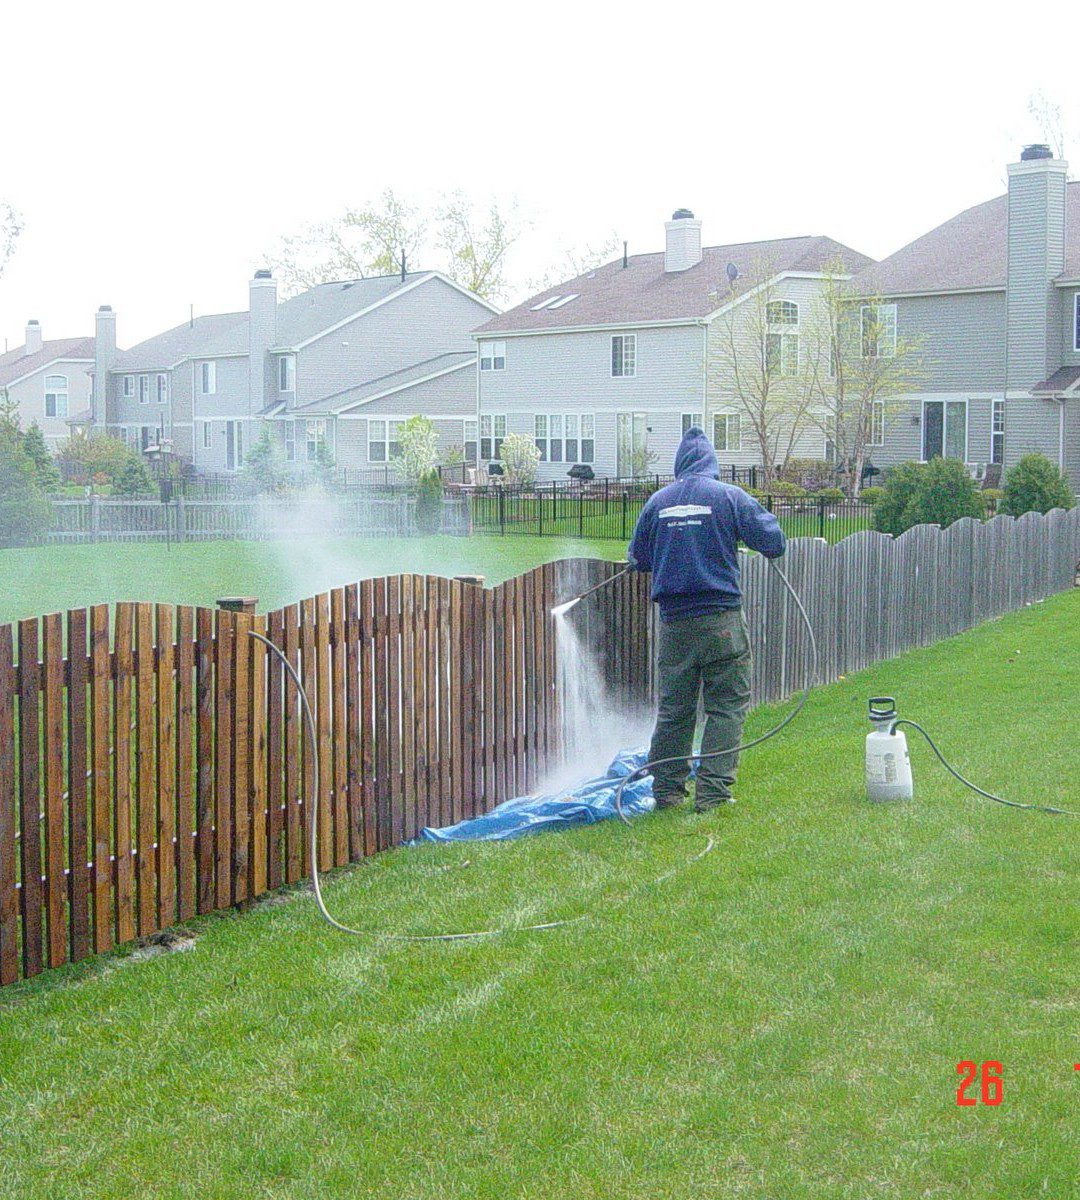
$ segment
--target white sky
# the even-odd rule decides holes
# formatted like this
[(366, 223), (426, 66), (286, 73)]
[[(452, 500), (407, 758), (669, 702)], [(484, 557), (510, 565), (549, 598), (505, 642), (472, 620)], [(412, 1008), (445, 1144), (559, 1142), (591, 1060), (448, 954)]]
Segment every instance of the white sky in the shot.
[(564, 247), (620, 235), (636, 253), (662, 248), (664, 219), (683, 204), (703, 219), (706, 244), (823, 232), (881, 258), (959, 210), (1004, 191), (1005, 166), (1027, 141), (1042, 140), (1027, 103), (1038, 90), (1064, 107), (1066, 143), (1080, 159), (1080, 98), (1060, 80), (1080, 26), (1069, 6), (1029, 0), (1008, 19), (948, 3), (860, 4), (582, 3), (325, 3), (110, 3), (21, 2), (4, 6), (0, 79), (0, 195), (21, 210), (26, 230), (0, 284), (0, 344), (21, 345), (26, 318), (39, 318), (46, 337), (89, 335), (99, 303), (117, 309), (119, 344), (127, 346), (198, 313), (246, 308), (248, 278), (282, 235), (378, 196), (386, 187), (422, 205), (458, 187), (478, 201), (514, 202), (529, 227), (512, 254), (511, 276), (522, 284), (562, 258)]

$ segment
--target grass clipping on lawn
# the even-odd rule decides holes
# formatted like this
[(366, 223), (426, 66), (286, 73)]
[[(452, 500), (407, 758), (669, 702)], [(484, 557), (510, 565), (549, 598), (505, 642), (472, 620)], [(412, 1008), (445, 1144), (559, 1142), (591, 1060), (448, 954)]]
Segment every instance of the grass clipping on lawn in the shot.
[[(800, 723), (744, 760), (738, 804), (702, 820), (682, 811), (518, 842), (396, 851), (328, 882), (329, 903), (345, 920), (403, 931), (525, 922), (595, 910), (599, 918), (550, 933), (440, 946), (357, 942), (325, 927), (308, 896), (201, 923), (195, 948), (114, 971), (99, 964), (68, 968), (0, 993), (0, 1175), (9, 1193), (30, 1196), (642, 1197), (904, 1197), (957, 1194), (977, 1178), (989, 1181), (979, 1194), (1071, 1196), (1078, 1182), (1080, 1114), (1077, 825), (1069, 819), (1008, 810), (971, 796), (914, 743), (915, 802), (875, 808), (863, 799), (862, 762), (866, 696), (887, 693), (929, 729), (961, 770), (1007, 797), (1053, 803), (1068, 799), (1078, 777), (1072, 707), (1080, 689), (1080, 592), (1070, 593), (816, 692)], [(1004, 1063), (1004, 1102), (998, 1107), (956, 1107), (959, 1061)], [(704, 830), (718, 838), (715, 852), (659, 887), (610, 902), (693, 853)], [(766, 728), (776, 710), (755, 712), (748, 733)]]

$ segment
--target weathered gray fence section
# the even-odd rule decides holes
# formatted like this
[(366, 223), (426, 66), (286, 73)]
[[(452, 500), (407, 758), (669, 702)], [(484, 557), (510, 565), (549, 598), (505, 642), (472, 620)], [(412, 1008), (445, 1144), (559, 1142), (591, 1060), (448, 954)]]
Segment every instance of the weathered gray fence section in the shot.
[[(181, 497), (165, 503), (156, 499), (103, 497), (53, 501), (54, 522), (48, 540), (65, 543), (139, 541), (181, 542), (232, 539), (263, 540), (292, 537), (333, 536), (411, 536), (417, 532), (415, 499), (407, 494), (369, 492), (317, 497), (317, 499), (260, 497), (248, 499), (188, 500)], [(443, 500), (441, 532), (462, 535), (469, 532), (469, 512), (463, 499), (450, 497)]]
[[(857, 533), (832, 546), (815, 539), (794, 539), (780, 564), (805, 604), (815, 630), (819, 651), (819, 682), (828, 682), (917, 647), (925, 646), (1074, 586), (1080, 557), (1080, 508), (1014, 518), (1000, 515), (987, 522), (964, 519), (943, 530), (936, 526), (917, 526), (897, 538), (871, 531)], [(801, 689), (810, 677), (811, 655), (808, 639), (792, 600), (763, 558), (743, 556), (744, 604), (755, 650), (754, 703), (778, 701)]]

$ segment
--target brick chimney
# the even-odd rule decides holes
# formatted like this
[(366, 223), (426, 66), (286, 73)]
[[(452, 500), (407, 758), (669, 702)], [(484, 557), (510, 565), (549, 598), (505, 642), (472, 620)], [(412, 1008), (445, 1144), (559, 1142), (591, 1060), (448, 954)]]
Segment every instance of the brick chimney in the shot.
[(701, 234), (701, 221), (694, 218), (694, 214), (689, 209), (681, 208), (673, 213), (671, 220), (665, 223), (666, 238), (665, 261), (665, 272), (671, 273), (680, 272), (696, 265), (702, 261)]
[(29, 356), (38, 353), (42, 347), (42, 329), (37, 319), (30, 319), (27, 324), (25, 332), (24, 356)]
[(1051, 281), (1063, 271), (1065, 259), (1065, 221), (1067, 162), (1056, 158), (1048, 146), (1038, 144), (1024, 147), (1019, 162), (1008, 165), (1008, 266), (1007, 273), (1006, 388), (1026, 390), (1061, 366), (1063, 323), (1060, 294)]

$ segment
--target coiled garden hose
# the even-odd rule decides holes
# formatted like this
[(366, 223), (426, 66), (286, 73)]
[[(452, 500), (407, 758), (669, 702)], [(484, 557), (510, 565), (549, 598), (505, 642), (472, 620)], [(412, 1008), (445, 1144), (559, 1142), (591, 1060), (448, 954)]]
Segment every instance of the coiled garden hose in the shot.
[(692, 757), (700, 761), (736, 754), (761, 744), (778, 734), (799, 715), (817, 681), (819, 663), (818, 648), (813, 627), (802, 601), (787, 577), (771, 557), (768, 561), (771, 569), (780, 579), (795, 604), (807, 631), (811, 652), (811, 668), (807, 682), (792, 710), (772, 729), (760, 736), (731, 748), (695, 755), (672, 756), (647, 762), (623, 778), (618, 785), (615, 796), (615, 808), (620, 819), (627, 824), (631, 824), (622, 807), (622, 792), (633, 780), (651, 772), (655, 767), (672, 763), (685, 762)]

